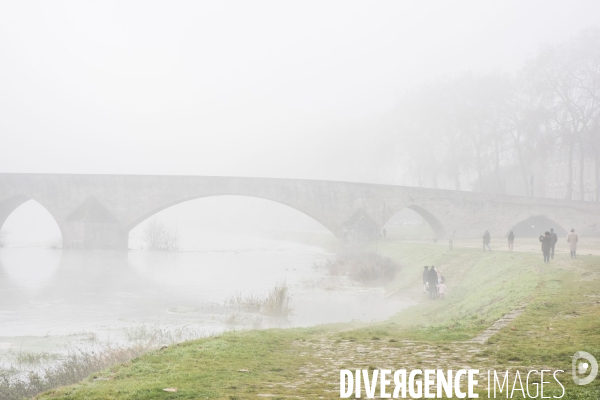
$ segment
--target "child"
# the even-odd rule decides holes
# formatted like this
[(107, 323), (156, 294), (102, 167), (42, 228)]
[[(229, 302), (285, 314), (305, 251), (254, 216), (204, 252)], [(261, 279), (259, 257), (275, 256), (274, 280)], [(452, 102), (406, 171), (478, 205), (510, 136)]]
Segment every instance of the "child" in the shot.
[(445, 280), (442, 280), (440, 284), (437, 285), (438, 292), (439, 294), (439, 296), (443, 301), (446, 290)]

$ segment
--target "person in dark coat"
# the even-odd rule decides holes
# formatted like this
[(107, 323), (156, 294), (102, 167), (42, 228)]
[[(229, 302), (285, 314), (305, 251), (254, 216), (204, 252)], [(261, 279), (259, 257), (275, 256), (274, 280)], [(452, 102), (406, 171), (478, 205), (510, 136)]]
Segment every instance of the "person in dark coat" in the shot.
[(430, 299), (435, 300), (437, 296), (437, 292), (438, 276), (437, 272), (434, 266), (431, 266), (428, 273), (429, 296)]
[(429, 278), (429, 273), (428, 266), (424, 266), (423, 275), (423, 282), (424, 292), (428, 292), (427, 285)]
[(490, 233), (486, 230), (483, 236), (483, 250), (485, 253), (486, 245), (490, 252), (491, 251), (490, 244)]
[(510, 231), (510, 232), (508, 236), (508, 247), (511, 252), (513, 250), (513, 246), (515, 237), (513, 231)]
[(541, 245), (545, 263), (549, 263), (550, 259), (550, 252), (552, 245), (552, 238), (550, 234), (550, 232), (546, 231), (544, 235), (539, 237), (539, 241), (543, 244)]
[(552, 227), (550, 230), (550, 236), (552, 240), (551, 245), (550, 254), (552, 260), (554, 257), (555, 246), (558, 240), (557, 234), (554, 231)]

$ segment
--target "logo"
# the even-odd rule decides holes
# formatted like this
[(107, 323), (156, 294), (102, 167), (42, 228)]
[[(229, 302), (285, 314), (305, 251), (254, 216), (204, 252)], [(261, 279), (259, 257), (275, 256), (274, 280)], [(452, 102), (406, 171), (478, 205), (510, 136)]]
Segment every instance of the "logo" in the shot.
[[(584, 351), (579, 351), (574, 354), (572, 361), (572, 375), (574, 383), (578, 385), (586, 385), (593, 381), (596, 377), (598, 373), (598, 364), (595, 358), (590, 354)], [(590, 371), (588, 377), (581, 378), (577, 375), (584, 375), (586, 372)], [(581, 362), (582, 359), (586, 361)]]

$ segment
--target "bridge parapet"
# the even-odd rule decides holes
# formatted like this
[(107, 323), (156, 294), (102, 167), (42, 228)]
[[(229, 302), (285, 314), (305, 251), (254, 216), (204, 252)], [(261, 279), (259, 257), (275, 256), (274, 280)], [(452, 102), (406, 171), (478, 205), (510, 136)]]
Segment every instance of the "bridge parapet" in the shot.
[(412, 208), (429, 223), (438, 238), (446, 237), (449, 232), (455, 231), (454, 237), (479, 237), (486, 228), (496, 237), (505, 235), (517, 223), (533, 216), (543, 215), (564, 228), (576, 227), (582, 235), (600, 235), (600, 203), (522, 197), (385, 185), (343, 182), (292, 179), (224, 177), (120, 175), (34, 174), (0, 174), (0, 227), (17, 206), (30, 199), (34, 199), (44, 206), (56, 220), (63, 235), (64, 248), (126, 249), (129, 231), (145, 219), (168, 207), (193, 199), (223, 195), (235, 195), (257, 197), (287, 205), (313, 218), (340, 238), (347, 236), (350, 221), (358, 215), (369, 224), (369, 230), (379, 232), (393, 215), (405, 208)]

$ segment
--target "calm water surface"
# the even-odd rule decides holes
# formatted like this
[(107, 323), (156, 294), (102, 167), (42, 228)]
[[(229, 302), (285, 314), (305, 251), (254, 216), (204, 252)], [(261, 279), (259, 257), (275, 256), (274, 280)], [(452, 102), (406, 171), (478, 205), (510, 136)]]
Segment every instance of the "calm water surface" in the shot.
[[(262, 319), (261, 326), (304, 326), (355, 320), (368, 321), (384, 319), (409, 304), (400, 300), (385, 298), (383, 289), (363, 289), (325, 275), (325, 271), (313, 266), (331, 256), (316, 247), (274, 240), (212, 233), (198, 236), (184, 247), (188, 251), (172, 252), (155, 252), (136, 250), (125, 252), (95, 251), (65, 251), (42, 248), (5, 247), (0, 252), (0, 343), (10, 341), (10, 337), (67, 335), (85, 332), (115, 336), (119, 330), (146, 325), (165, 327), (192, 327), (210, 332), (242, 327), (231, 326), (232, 311), (224, 302), (235, 293), (265, 293), (279, 283), (285, 281), (292, 293), (293, 314), (286, 322)], [(135, 249), (136, 241), (134, 237), (131, 241)]]

